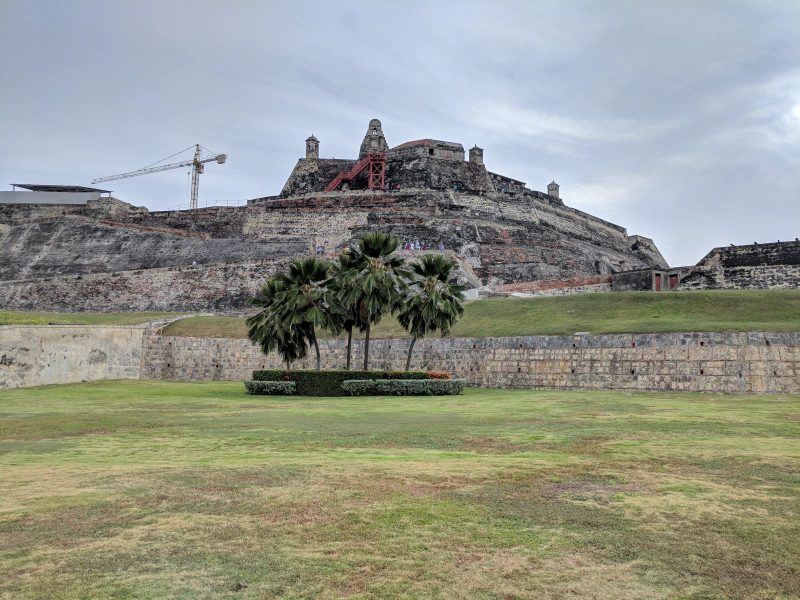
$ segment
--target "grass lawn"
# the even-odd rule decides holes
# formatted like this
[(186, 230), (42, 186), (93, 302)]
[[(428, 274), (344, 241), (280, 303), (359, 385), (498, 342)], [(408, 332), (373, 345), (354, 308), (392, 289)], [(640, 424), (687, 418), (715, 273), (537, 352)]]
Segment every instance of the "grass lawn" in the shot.
[(193, 383), (120, 381), (0, 391), (0, 598), (187, 598), (800, 598), (800, 396), (739, 397), (691, 394), (471, 390), (455, 398), (279, 398), (246, 396), (240, 382)]
[[(800, 290), (750, 290), (744, 291), (710, 291), (655, 294), (640, 292), (601, 294), (586, 294), (556, 297), (498, 299), (467, 303), (464, 317), (452, 330), (453, 337), (573, 334), (578, 331), (588, 331), (594, 334), (621, 333), (745, 330), (800, 331)], [(217, 337), (246, 338), (245, 319), (229, 317), (196, 317), (177, 321), (164, 329), (165, 335), (197, 337)], [(386, 317), (373, 331), (373, 337), (407, 337), (394, 317)]]
[(55, 322), (79, 323), (97, 325), (132, 325), (158, 319), (173, 317), (183, 313), (144, 312), (140, 313), (59, 313), (37, 312), (7, 311), (0, 311), (0, 325), (27, 324), (47, 324)]

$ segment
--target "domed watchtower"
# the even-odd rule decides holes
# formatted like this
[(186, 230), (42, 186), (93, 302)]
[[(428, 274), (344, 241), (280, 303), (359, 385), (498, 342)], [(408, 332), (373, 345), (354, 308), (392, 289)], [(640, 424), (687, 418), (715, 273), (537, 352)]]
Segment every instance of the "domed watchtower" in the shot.
[(375, 152), (386, 152), (389, 148), (382, 130), (381, 122), (377, 119), (372, 119), (369, 123), (368, 130), (360, 147), (359, 159), (363, 158), (369, 154)]
[(479, 148), (476, 143), (469, 151), (469, 162), (477, 164), (483, 165), (483, 156), (484, 150), (481, 148)]
[(559, 198), (559, 185), (553, 180), (547, 187), (547, 193), (552, 196)]
[(306, 140), (306, 159), (319, 159), (319, 141), (313, 134), (308, 138)]

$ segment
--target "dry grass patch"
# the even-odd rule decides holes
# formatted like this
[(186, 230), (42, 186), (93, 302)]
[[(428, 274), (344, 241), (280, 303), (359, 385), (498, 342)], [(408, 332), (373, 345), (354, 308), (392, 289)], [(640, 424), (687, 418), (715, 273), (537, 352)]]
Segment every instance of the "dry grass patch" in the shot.
[(796, 396), (737, 398), (688, 394), (557, 393), (472, 389), (456, 399), (383, 398), (367, 404), (350, 399), (246, 397), (240, 383), (105, 382), (0, 393), (0, 410), (6, 417), (0, 430), (0, 598), (417, 598), (627, 598), (800, 597), (800, 487), (799, 424), (786, 418), (800, 409)]

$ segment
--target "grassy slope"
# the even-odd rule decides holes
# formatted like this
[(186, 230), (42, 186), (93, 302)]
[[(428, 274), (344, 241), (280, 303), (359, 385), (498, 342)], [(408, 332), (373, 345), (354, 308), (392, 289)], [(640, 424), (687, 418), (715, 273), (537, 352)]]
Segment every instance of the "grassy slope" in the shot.
[(36, 312), (0, 311), (0, 325), (23, 324), (47, 324), (51, 322), (57, 322), (80, 323), (98, 325), (132, 325), (162, 318), (167, 318), (179, 315), (180, 313), (145, 312), (141, 313), (58, 313)]
[[(515, 298), (469, 302), (463, 319), (453, 330), (453, 336), (469, 337), (550, 334), (571, 334), (581, 330), (596, 333), (747, 330), (800, 330), (800, 290), (772, 290), (768, 291), (716, 291), (655, 294), (643, 293), (588, 294), (546, 298)], [(225, 317), (198, 317), (178, 321), (164, 330), (166, 335), (246, 338), (244, 319)], [(401, 337), (405, 335), (394, 318), (388, 317), (378, 325), (375, 337)]]
[(688, 394), (568, 393), (470, 389), (462, 397), (325, 399), (249, 397), (239, 382), (192, 383), (119, 381), (46, 387), (0, 392), (0, 594), (2, 598), (456, 598), (647, 598), (800, 597), (800, 397), (737, 397)]

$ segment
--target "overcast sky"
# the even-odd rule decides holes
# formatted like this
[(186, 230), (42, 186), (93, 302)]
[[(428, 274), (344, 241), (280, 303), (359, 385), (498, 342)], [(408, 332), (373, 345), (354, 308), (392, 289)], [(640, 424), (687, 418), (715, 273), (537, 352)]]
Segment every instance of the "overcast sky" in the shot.
[[(321, 157), (354, 158), (370, 118), (379, 118), (390, 146), (425, 137), (483, 146), (488, 169), (528, 182), (528, 188), (543, 190), (555, 178), (566, 204), (626, 227), (629, 233), (653, 238), (671, 265), (695, 264), (714, 246), (793, 239), (800, 234), (800, 0), (585, 1), (511, 2), (273, 2), (0, 0), (0, 183), (49, 183), (89, 185), (93, 178), (136, 170), (196, 143), (230, 156), (226, 165), (210, 164), (201, 178), (199, 201), (254, 198), (278, 193), (312, 133), (320, 140)], [(187, 168), (105, 184), (119, 199), (154, 210), (188, 203)]]

